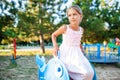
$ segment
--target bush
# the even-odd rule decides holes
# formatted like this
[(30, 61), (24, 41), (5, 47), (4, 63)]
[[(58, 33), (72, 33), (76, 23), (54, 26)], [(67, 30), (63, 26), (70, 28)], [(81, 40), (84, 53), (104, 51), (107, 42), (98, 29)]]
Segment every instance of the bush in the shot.
[(1, 45), (0, 46), (0, 50), (3, 49), (5, 49), (5, 47)]

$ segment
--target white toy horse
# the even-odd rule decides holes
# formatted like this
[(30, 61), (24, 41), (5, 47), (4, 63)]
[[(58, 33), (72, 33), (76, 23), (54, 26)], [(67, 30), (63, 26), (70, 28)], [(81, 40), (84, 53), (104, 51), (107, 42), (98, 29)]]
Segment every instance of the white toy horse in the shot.
[[(38, 76), (39, 80), (70, 80), (67, 69), (66, 69), (64, 65), (59, 58), (54, 58), (50, 59), (48, 63), (46, 65), (45, 60), (45, 58), (43, 57), (40, 58), (39, 55), (36, 55), (36, 64), (37, 64), (39, 68), (38, 69)], [(93, 80), (97, 80), (96, 77), (96, 72), (94, 75), (94, 76)], [(95, 71), (94, 69), (94, 73)]]
[(52, 58), (46, 65), (45, 62), (45, 58), (44, 57), (40, 58), (39, 55), (36, 55), (36, 62), (39, 68), (38, 71), (38, 76), (39, 80), (69, 80), (69, 77), (68, 72), (65, 67), (63, 63), (57, 58)]

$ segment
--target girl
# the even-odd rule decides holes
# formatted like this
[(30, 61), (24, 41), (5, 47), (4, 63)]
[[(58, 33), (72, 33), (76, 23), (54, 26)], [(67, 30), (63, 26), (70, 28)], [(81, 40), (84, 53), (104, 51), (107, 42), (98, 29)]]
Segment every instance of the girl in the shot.
[[(89, 62), (85, 56), (84, 55), (82, 51), (84, 51), (81, 48), (80, 42), (82, 37), (82, 35), (84, 31), (82, 27), (78, 25), (81, 23), (83, 16), (82, 10), (81, 10), (79, 6), (75, 5), (67, 9), (67, 14), (70, 24), (61, 26), (61, 27), (52, 34), (52, 39), (54, 50), (53, 56), (57, 56), (58, 49), (60, 52), (60, 59), (65, 65), (71, 78), (74, 80), (92, 80), (93, 78), (94, 72)], [(61, 34), (63, 35), (63, 39), (62, 43), (59, 48), (56, 41), (57, 36), (59, 35)]]

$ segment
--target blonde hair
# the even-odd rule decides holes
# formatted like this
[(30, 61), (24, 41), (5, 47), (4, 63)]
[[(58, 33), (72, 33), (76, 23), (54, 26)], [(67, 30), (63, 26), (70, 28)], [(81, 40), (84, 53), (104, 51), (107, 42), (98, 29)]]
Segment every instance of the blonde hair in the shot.
[(74, 5), (70, 6), (67, 10), (66, 13), (68, 13), (68, 10), (72, 8), (72, 9), (76, 10), (79, 14), (83, 15), (83, 13), (81, 9), (78, 5)]

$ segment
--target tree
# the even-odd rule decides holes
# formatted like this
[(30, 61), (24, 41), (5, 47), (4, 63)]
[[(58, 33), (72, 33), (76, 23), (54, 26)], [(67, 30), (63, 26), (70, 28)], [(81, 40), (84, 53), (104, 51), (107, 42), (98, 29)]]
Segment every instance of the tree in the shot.
[[(101, 2), (101, 8), (102, 6), (101, 10), (101, 14), (98, 16), (104, 20), (104, 22), (108, 23), (108, 26), (109, 30), (107, 31), (108, 37), (112, 38), (119, 37), (120, 37), (120, 22), (119, 24), (120, 20), (119, 16), (120, 14), (120, 6), (119, 5), (120, 3), (116, 1), (112, 2), (107, 3), (109, 2), (105, 2), (104, 0)], [(112, 4), (110, 4), (108, 3), (111, 3)]]
[[(115, 1), (113, 5), (112, 3), (112, 6), (108, 4), (110, 2), (106, 2), (106, 0), (88, 0), (90, 1), (86, 0), (84, 1), (82, 0), (75, 0), (73, 4), (77, 4), (82, 8), (83, 12), (83, 22), (81, 24), (84, 28), (85, 29), (85, 33), (83, 39), (91, 42), (100, 42), (104, 40), (105, 39), (109, 39), (107, 38), (114, 37), (115, 35), (113, 36), (113, 34), (117, 34), (118, 36), (119, 32), (120, 31), (116, 31), (119, 30), (120, 30), (120, 29), (118, 29), (119, 27), (119, 22), (120, 18), (119, 20), (120, 11), (119, 13), (120, 10), (118, 6), (118, 3), (116, 2)], [(106, 30), (106, 23), (108, 24), (108, 28)], [(110, 1), (112, 0), (107, 0), (109, 1)]]
[(17, 16), (17, 11), (18, 13), (19, 9), (23, 8), (21, 6), (21, 2), (23, 2), (19, 0), (18, 3), (19, 1), (18, 7), (16, 7), (16, 2), (12, 1), (5, 0), (1, 0), (0, 3), (0, 11), (1, 9), (0, 18), (0, 36), (1, 34), (0, 38), (0, 42), (4, 39), (9, 40), (7, 39), (12, 38), (16, 36), (15, 31), (14, 33), (14, 28)]
[[(55, 11), (59, 11), (60, 8), (62, 3), (60, 0), (56, 2), (54, 1), (56, 0), (51, 1), (45, 0), (40, 1), (42, 0), (37, 0), (33, 1), (31, 0), (27, 3), (28, 5), (26, 7), (26, 11), (23, 13), (19, 13), (19, 17), (20, 19), (18, 25), (18, 26), (22, 32), (26, 32), (24, 34), (28, 36), (28, 37), (37, 36), (35, 35), (39, 36), (40, 43), (43, 53), (45, 53), (44, 42), (44, 38), (46, 34), (52, 35), (51, 34), (56, 27), (55, 26), (53, 22), (54, 22), (55, 18), (56, 17), (52, 15), (54, 14), (59, 15), (59, 14), (60, 13)], [(52, 6), (56, 6), (57, 8), (56, 10), (55, 7)], [(30, 30), (25, 30), (28, 29)]]
[(100, 11), (99, 10), (99, 2), (98, 4), (96, 0), (95, 2), (92, 0), (87, 1), (89, 0), (82, 1), (84, 0), (76, 0), (72, 3), (75, 4), (76, 4), (80, 6), (83, 12), (83, 20), (81, 24), (81, 25), (85, 30), (83, 38), (84, 43), (86, 41), (87, 41), (95, 43), (103, 37), (99, 35), (101, 34), (97, 34), (99, 33), (103, 33), (101, 32), (104, 31), (104, 21), (101, 19), (97, 17), (97, 15)]

